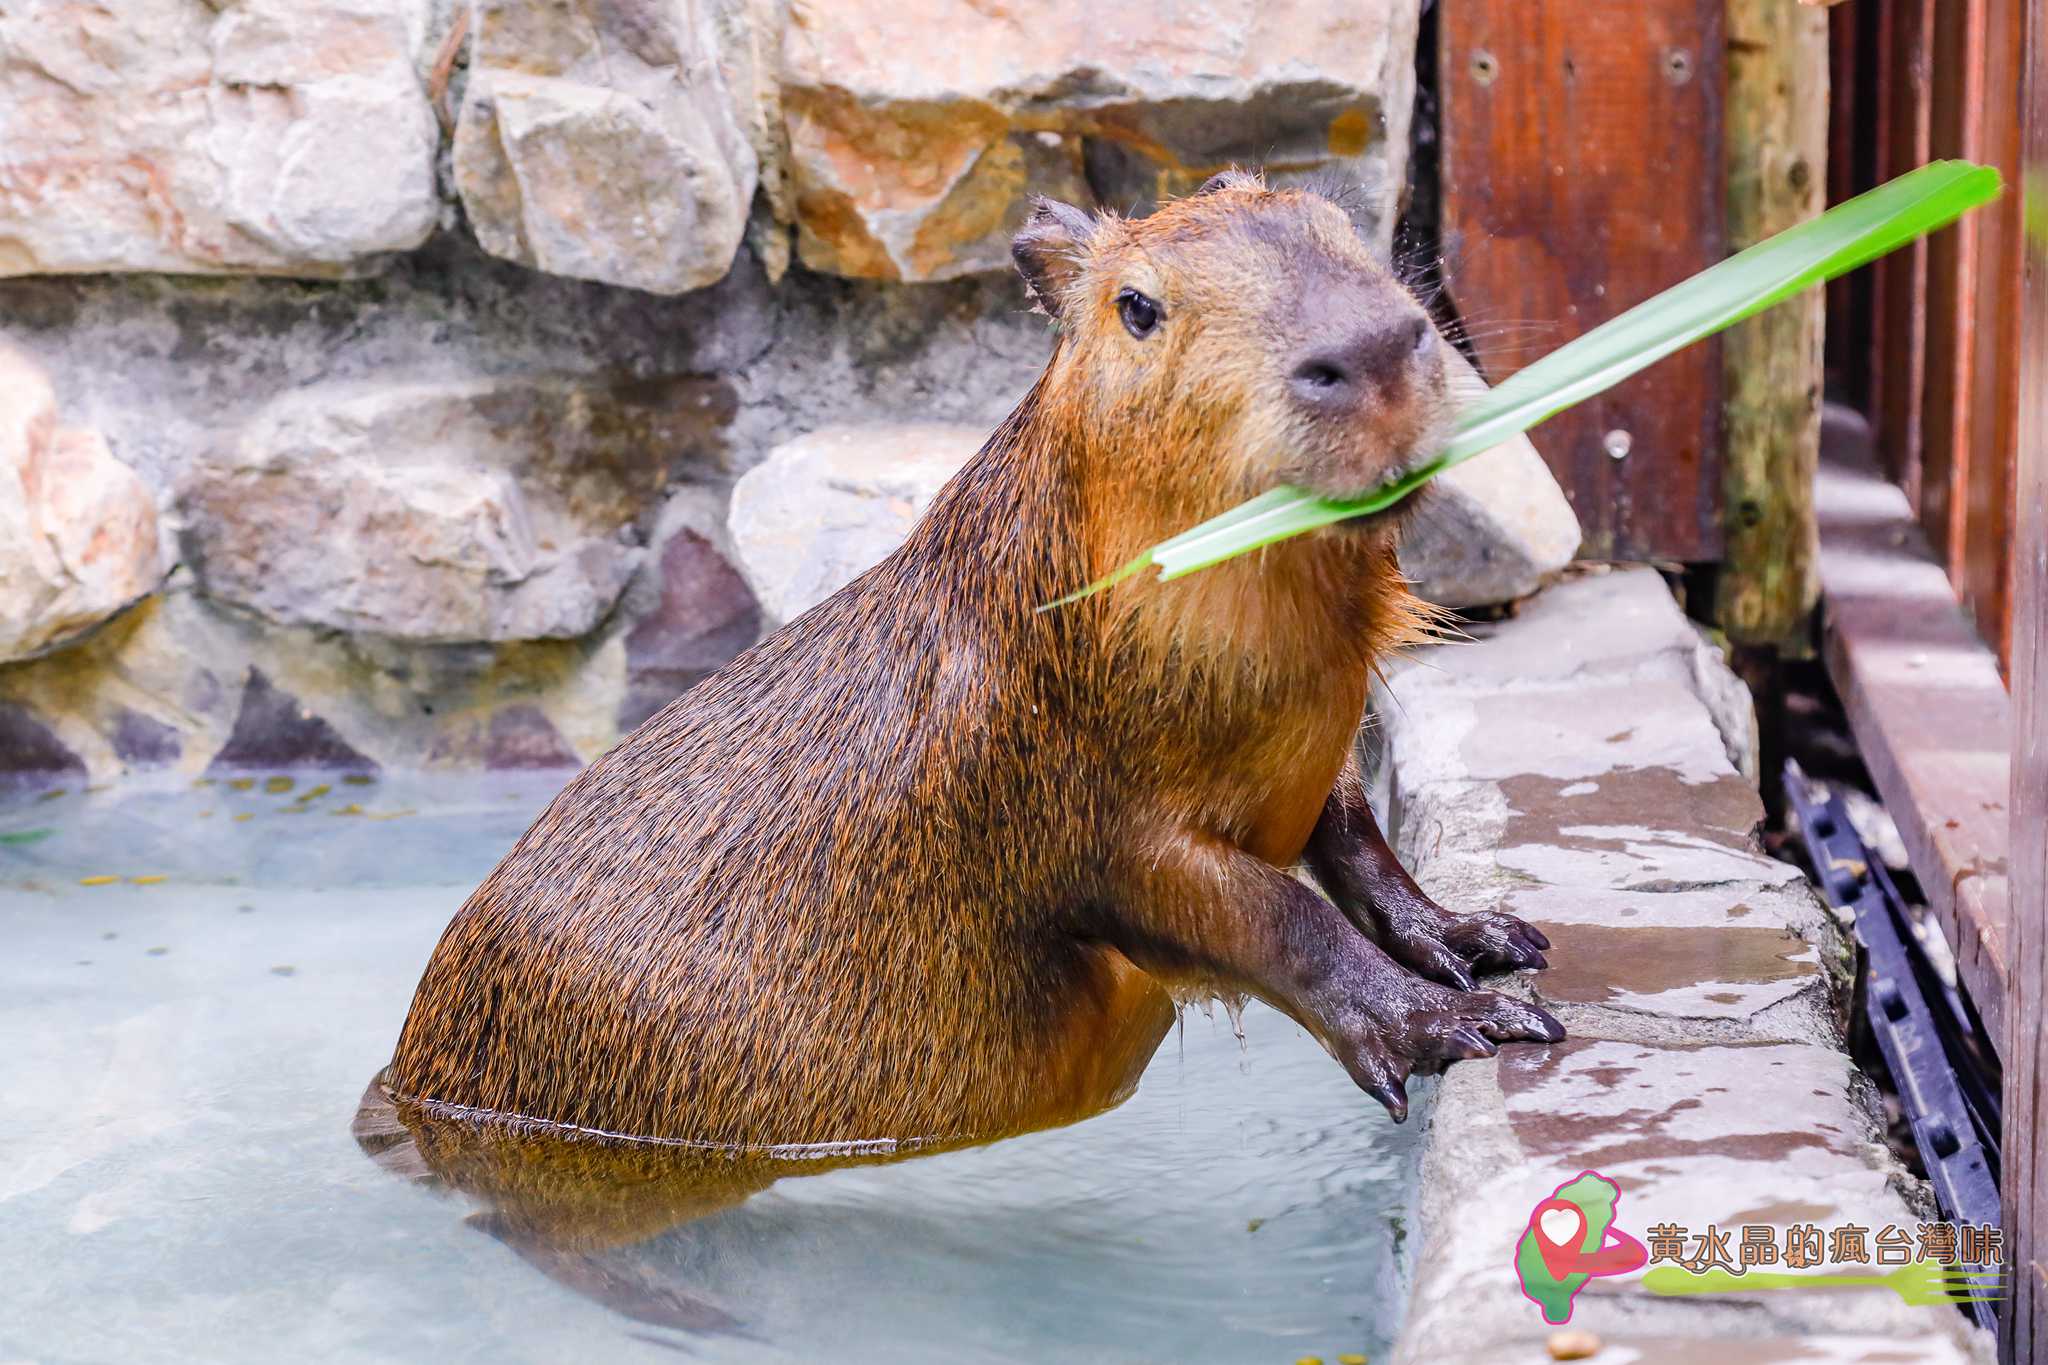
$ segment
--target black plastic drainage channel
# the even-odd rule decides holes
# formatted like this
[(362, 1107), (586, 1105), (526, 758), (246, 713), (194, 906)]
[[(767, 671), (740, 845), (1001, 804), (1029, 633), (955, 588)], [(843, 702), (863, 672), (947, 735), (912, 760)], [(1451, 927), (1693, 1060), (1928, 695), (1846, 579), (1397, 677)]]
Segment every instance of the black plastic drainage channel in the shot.
[[(1862, 842), (1840, 797), (1830, 792), (1821, 802), (1796, 763), (1787, 761), (1783, 781), (1787, 804), (1796, 814), (1808, 860), (1823, 893), (1833, 905), (1851, 910), (1863, 962), (1862, 983), (1870, 1028), (1896, 1084), (1901, 1104), (1944, 1217), (1954, 1222), (1997, 1226), (2001, 1217), (1997, 1178), (1999, 1098), (1966, 1063), (1959, 1071), (1956, 1060), (1968, 1057), (1966, 1038), (1974, 1027), (1966, 1008), (1941, 979), (1910, 928), (1903, 903), (1879, 859)], [(1964, 1305), (1976, 1323), (1997, 1331), (1995, 1304), (1972, 1299)]]

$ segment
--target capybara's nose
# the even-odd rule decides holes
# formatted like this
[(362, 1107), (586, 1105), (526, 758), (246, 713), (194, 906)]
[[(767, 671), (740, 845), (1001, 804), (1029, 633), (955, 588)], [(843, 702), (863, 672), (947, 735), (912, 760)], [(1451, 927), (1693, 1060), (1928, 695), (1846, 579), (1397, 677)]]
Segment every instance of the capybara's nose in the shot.
[(1397, 397), (1408, 382), (1416, 364), (1436, 344), (1437, 334), (1426, 317), (1417, 314), (1391, 323), (1373, 323), (1356, 329), (1337, 344), (1311, 348), (1289, 373), (1288, 384), (1296, 399), (1319, 413), (1335, 413), (1350, 410), (1375, 392), (1383, 399)]

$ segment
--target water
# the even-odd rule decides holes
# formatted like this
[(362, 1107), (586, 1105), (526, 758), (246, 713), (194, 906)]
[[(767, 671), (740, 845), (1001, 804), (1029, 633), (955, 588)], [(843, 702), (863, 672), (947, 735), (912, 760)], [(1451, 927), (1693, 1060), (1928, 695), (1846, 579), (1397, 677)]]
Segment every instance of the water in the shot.
[(1241, 1047), (1226, 1018), (1189, 1014), (1123, 1107), (1075, 1125), (972, 1149), (782, 1181), (744, 1203), (631, 1244), (561, 1255), (520, 1243), (472, 1201), (397, 1177), (364, 1156), (349, 1128), (366, 1081), (386, 1059), (421, 966), (447, 917), (543, 804), (559, 777), (341, 783), (167, 785), (8, 803), (0, 812), (0, 1316), (0, 1361), (676, 1361), (1281, 1361), (1385, 1350), (1403, 1297), (1397, 1268), (1417, 1124), (1396, 1128), (1290, 1020), (1252, 1006)]

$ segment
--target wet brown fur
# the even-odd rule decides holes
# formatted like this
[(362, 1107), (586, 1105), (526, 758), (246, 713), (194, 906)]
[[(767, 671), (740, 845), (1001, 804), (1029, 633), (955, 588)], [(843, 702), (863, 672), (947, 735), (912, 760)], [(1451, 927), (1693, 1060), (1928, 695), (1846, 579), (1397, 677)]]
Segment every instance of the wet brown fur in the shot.
[[(890, 558), (678, 699), (568, 785), (460, 911), (431, 957), (388, 1075), (392, 1091), (410, 1102), (621, 1135), (743, 1145), (994, 1136), (1079, 1117), (1127, 1094), (1184, 997), (1274, 992), (1229, 970), (1233, 910), (1175, 882), (1169, 869), (1213, 844), (1285, 869), (1298, 862), (1345, 763), (1375, 663), (1413, 634), (1424, 616), (1397, 575), (1391, 522), (1347, 523), (1168, 585), (1141, 580), (1053, 612), (1038, 607), (1158, 541), (1283, 480), (1339, 493), (1367, 488), (1426, 446), (1450, 415), (1441, 372), (1393, 376), (1374, 412), (1342, 432), (1303, 421), (1280, 386), (1307, 300), (1338, 292), (1364, 309), (1416, 308), (1325, 199), (1243, 178), (1135, 221), (1096, 218), (1078, 235), (1041, 216), (1025, 244), (1061, 332), (1041, 379)], [(1162, 302), (1167, 322), (1142, 342), (1118, 323), (1116, 293), (1128, 286)]]

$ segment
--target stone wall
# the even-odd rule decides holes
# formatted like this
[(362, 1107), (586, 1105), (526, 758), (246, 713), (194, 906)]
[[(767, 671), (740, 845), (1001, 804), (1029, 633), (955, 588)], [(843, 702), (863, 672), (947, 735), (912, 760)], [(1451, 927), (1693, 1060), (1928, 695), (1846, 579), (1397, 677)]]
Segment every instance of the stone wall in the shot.
[(1050, 337), (1007, 272), (1006, 243), (1032, 191), (1134, 212), (1230, 163), (1264, 164), (1279, 182), (1327, 173), (1357, 184), (1361, 228), (1386, 246), (1404, 177), (1417, 1), (1221, 0), (1216, 5), (754, 0), (282, 0), (23, 0), (0, 13), (0, 773), (71, 783), (143, 768), (568, 764), (587, 759), (774, 620), (734, 564), (725, 511), (732, 484), (781, 445), (829, 427), (993, 426), (1041, 365)]

